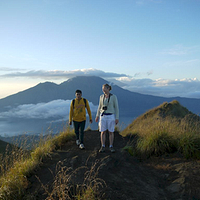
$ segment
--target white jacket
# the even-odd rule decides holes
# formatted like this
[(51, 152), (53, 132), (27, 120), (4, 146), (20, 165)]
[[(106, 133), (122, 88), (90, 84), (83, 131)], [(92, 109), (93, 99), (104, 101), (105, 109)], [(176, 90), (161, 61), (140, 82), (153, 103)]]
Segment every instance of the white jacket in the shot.
[[(119, 119), (119, 112), (118, 101), (116, 95), (112, 94), (110, 94), (110, 100), (109, 98), (105, 98), (104, 94), (103, 93), (100, 97), (99, 101), (99, 105), (97, 111), (96, 117), (99, 117), (103, 112), (108, 113), (115, 114), (115, 118), (118, 119)], [(104, 105), (105, 106), (107, 106), (107, 110), (103, 110)]]

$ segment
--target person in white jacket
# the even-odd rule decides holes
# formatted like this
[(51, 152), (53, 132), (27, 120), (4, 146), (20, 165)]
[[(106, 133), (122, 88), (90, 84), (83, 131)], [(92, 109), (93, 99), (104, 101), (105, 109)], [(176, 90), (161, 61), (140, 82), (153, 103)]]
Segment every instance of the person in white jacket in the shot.
[(112, 89), (110, 85), (109, 84), (105, 84), (102, 86), (102, 90), (104, 94), (101, 95), (99, 100), (99, 104), (95, 120), (97, 123), (99, 120), (99, 130), (101, 133), (101, 147), (99, 151), (100, 152), (105, 152), (105, 148), (106, 132), (108, 129), (109, 133), (109, 148), (112, 153), (116, 151), (115, 150), (113, 146), (114, 138), (114, 133), (115, 125), (118, 124), (119, 120), (119, 112), (118, 101), (116, 95), (110, 93), (111, 89)]

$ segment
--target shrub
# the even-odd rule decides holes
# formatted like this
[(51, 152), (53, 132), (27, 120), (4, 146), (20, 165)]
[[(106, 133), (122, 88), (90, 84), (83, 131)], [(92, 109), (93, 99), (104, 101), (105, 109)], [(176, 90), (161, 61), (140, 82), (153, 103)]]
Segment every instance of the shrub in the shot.
[(136, 146), (136, 150), (137, 154), (138, 154), (145, 157), (149, 157), (152, 155), (157, 155), (155, 156), (164, 155), (162, 154), (173, 152), (175, 148), (175, 142), (169, 134), (165, 132), (159, 132), (158, 130), (158, 132), (150, 134), (145, 137), (140, 137), (137, 142)]
[(136, 150), (133, 145), (127, 145), (121, 150), (126, 151), (132, 156), (136, 155)]
[(193, 158), (200, 159), (200, 136), (190, 132), (191, 133), (187, 133), (181, 136), (179, 143), (179, 150), (183, 155), (185, 158), (190, 159), (188, 158)]

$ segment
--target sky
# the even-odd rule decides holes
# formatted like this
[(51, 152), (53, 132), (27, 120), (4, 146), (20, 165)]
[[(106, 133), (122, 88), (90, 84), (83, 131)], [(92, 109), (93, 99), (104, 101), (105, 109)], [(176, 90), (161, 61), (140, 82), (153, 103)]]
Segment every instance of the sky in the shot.
[(200, 98), (200, 11), (200, 0), (17, 0), (0, 0), (0, 98), (2, 98), (34, 86), (41, 82), (50, 81), (58, 84), (74, 76), (81, 75), (95, 75), (107, 79), (121, 81), (121, 86), (132, 91), (147, 94), (171, 97), (176, 96), (196, 98)]

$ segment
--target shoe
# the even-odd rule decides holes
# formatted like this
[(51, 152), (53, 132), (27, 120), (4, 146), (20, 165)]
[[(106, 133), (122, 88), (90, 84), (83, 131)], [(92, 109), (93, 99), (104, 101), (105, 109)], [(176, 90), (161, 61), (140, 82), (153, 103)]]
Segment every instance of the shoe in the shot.
[(114, 154), (115, 150), (113, 147), (109, 147), (109, 148), (112, 154), (113, 152)]
[(76, 140), (76, 144), (79, 145), (80, 145), (80, 141), (78, 140)]
[(105, 152), (105, 147), (102, 146), (99, 151), (100, 153)]
[(84, 144), (80, 144), (79, 147), (80, 149), (84, 149), (84, 147), (85, 149)]

